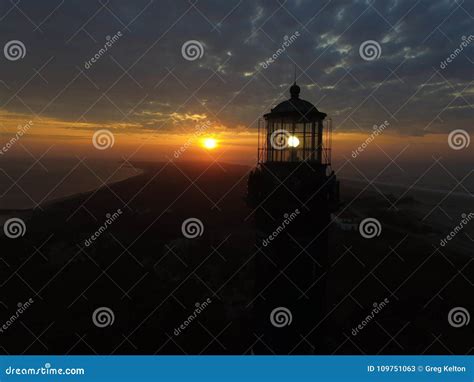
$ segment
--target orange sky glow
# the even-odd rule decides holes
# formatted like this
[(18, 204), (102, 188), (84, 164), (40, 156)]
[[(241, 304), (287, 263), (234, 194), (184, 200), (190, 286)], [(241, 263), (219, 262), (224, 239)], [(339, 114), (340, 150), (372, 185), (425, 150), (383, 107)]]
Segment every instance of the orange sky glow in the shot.
[[(0, 115), (0, 131), (3, 143), (15, 136), (19, 126), (23, 126), (32, 120), (31, 126), (22, 138), (20, 144), (15, 144), (11, 147), (12, 155), (27, 155), (26, 150), (36, 155), (40, 155), (48, 150), (48, 155), (57, 156), (83, 155), (111, 159), (130, 158), (130, 160), (179, 160), (226, 161), (251, 165), (256, 162), (257, 133), (255, 128), (238, 127), (234, 129), (211, 125), (208, 129), (197, 134), (190, 125), (182, 126), (175, 131), (145, 130), (132, 123), (121, 124), (113, 123), (72, 122), (44, 117), (40, 119), (24, 114), (16, 114), (3, 111)], [(430, 134), (422, 136), (407, 136), (393, 133), (387, 130), (374, 141), (358, 156), (367, 160), (373, 160), (381, 155), (394, 156), (409, 144), (403, 158), (415, 161), (422, 156), (435, 153), (442, 155), (449, 150), (446, 134)], [(337, 126), (333, 134), (333, 161), (335, 162), (350, 158), (352, 152), (367, 139), (367, 133), (357, 133), (337, 132)], [(114, 134), (114, 146), (104, 151), (96, 150), (91, 143), (92, 135), (99, 129), (108, 129)], [(217, 148), (208, 151), (203, 147), (202, 140), (210, 136), (218, 140)], [(460, 158), (466, 157), (467, 153), (459, 152)]]

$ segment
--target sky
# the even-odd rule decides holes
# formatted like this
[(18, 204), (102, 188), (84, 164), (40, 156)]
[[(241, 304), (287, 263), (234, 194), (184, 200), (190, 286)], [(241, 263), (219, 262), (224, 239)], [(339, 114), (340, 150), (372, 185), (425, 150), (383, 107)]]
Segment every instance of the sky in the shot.
[[(166, 159), (184, 147), (186, 152), (179, 159), (208, 158), (247, 162), (254, 161), (256, 150), (255, 132), (259, 118), (277, 104), (288, 98), (295, 71), (302, 97), (333, 118), (334, 148), (338, 156), (347, 156), (366, 139), (376, 124), (390, 123), (377, 143), (389, 157), (396, 154), (408, 142), (413, 143), (410, 155), (414, 158), (429, 146), (429, 153), (448, 150), (446, 135), (454, 129), (463, 129), (472, 135), (473, 125), (474, 2), (449, 0), (307, 1), (249, 1), (245, 0), (215, 1), (102, 0), (98, 1), (26, 0), (0, 2), (0, 43), (4, 52), (0, 59), (0, 138), (6, 143), (17, 133), (19, 125), (31, 124), (26, 133), (12, 146), (10, 155), (39, 155), (49, 150), (59, 155), (125, 156), (134, 159)], [(111, 132), (114, 144), (107, 150), (97, 150), (91, 142), (95, 132), (105, 129)], [(204, 153), (198, 143), (204, 135), (219, 139), (219, 150)], [(21, 42), (19, 57), (6, 48), (11, 41)], [(384, 155), (377, 149), (372, 155)]]

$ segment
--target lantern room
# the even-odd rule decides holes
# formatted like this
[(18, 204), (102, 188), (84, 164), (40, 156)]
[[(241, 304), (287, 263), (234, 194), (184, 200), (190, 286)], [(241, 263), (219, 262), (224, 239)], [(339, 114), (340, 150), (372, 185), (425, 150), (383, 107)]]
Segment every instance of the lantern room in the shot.
[(315, 106), (309, 102), (300, 98), (300, 88), (295, 82), (290, 88), (290, 99), (280, 103), (264, 116), (264, 127), (258, 126), (258, 163), (281, 162), (292, 162), (309, 161), (323, 165), (331, 165), (331, 119), (326, 119), (327, 115), (317, 110)]

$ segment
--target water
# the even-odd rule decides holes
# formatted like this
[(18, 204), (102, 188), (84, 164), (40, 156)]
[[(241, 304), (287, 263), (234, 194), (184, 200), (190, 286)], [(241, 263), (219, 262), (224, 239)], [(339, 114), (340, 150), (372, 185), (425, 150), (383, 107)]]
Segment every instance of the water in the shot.
[(395, 187), (403, 189), (422, 189), (442, 194), (453, 193), (471, 197), (474, 192), (474, 175), (472, 163), (459, 163), (452, 161), (441, 161), (437, 163), (433, 160), (420, 161), (416, 162), (399, 161), (391, 163), (383, 158), (379, 161), (372, 162), (368, 161), (353, 161), (354, 167), (350, 164), (344, 165), (343, 161), (336, 163), (334, 168), (338, 176), (341, 180), (345, 179), (360, 182), (365, 184), (375, 179), (374, 184), (382, 186)]
[(96, 189), (96, 188), (140, 174), (141, 170), (117, 161), (101, 161), (89, 159), (82, 162), (78, 158), (73, 159), (50, 159), (38, 161), (26, 159), (0, 160), (0, 210), (11, 209), (26, 209), (43, 205), (53, 200)]

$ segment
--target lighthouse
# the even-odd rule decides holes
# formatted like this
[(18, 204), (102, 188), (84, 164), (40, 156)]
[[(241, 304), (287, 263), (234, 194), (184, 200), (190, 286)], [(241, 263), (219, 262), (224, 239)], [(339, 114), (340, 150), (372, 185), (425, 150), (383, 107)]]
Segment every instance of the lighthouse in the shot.
[(331, 213), (337, 210), (339, 202), (339, 184), (331, 167), (331, 120), (311, 103), (300, 98), (300, 88), (295, 82), (290, 88), (290, 98), (282, 102), (265, 114), (263, 123), (258, 126), (258, 157), (256, 167), (249, 176), (247, 202), (253, 213), (256, 230), (256, 269), (255, 297), (252, 303), (255, 323), (254, 327), (259, 340), (254, 349), (254, 353), (297, 354), (312, 354), (318, 352), (318, 347), (322, 345), (319, 330), (327, 308), (325, 303), (326, 289), (326, 276), (328, 269), (328, 237)]

